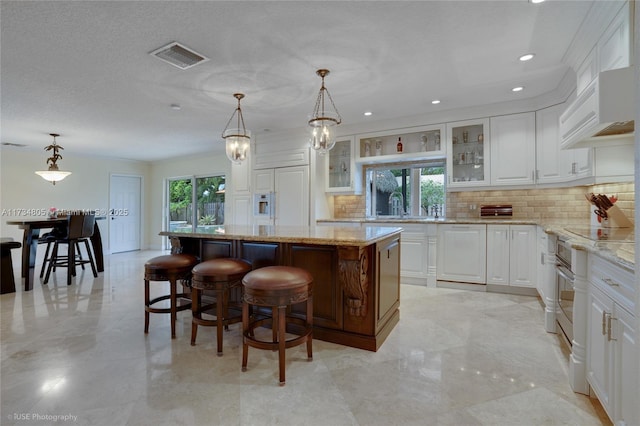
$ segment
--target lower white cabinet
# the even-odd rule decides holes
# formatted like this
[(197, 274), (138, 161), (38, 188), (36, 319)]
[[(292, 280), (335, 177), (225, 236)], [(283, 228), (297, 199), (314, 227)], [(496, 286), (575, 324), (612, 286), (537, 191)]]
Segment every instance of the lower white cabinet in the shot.
[(486, 284), (486, 224), (442, 224), (438, 226), (437, 248), (437, 280), (467, 283)]
[(536, 287), (537, 254), (536, 243), (536, 225), (487, 225), (487, 284), (503, 285), (523, 287)]
[(638, 348), (635, 339), (634, 317), (627, 308), (629, 300), (618, 292), (628, 284), (633, 284), (633, 274), (595, 256), (590, 256), (588, 303), (587, 349), (586, 360), (587, 379), (592, 389), (612, 421), (617, 425), (636, 425), (640, 423), (636, 415), (637, 398), (638, 392), (635, 381), (638, 375), (637, 352)]

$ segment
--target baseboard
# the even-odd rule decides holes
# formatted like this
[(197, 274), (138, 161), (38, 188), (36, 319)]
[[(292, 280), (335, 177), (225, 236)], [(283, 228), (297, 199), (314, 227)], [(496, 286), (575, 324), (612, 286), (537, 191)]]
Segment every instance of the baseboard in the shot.
[(527, 296), (531, 296), (538, 297), (538, 291), (534, 288), (524, 287), (508, 286), (487, 284), (486, 286), (488, 292), (500, 293), (520, 295)]
[(456, 282), (442, 281), (438, 280), (436, 283), (436, 286), (442, 288), (446, 288), (463, 290), (467, 290), (485, 292), (487, 291), (485, 284), (477, 284)]

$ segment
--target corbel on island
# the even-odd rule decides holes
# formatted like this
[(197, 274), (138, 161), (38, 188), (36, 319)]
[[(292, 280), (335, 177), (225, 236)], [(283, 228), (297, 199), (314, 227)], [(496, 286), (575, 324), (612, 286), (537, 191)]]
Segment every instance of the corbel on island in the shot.
[[(231, 225), (218, 225), (159, 232), (171, 239), (172, 253), (182, 252), (197, 255), (202, 261), (222, 257), (242, 258), (252, 263), (253, 269), (273, 265), (286, 265), (299, 267), (308, 270), (314, 278), (313, 296), (314, 326), (314, 338), (335, 343), (372, 351), (377, 351), (399, 320), (400, 288), (400, 244), (401, 228), (389, 227), (373, 227), (359, 228), (332, 226), (299, 227), (260, 225), (251, 226)], [(303, 316), (304, 311), (303, 305), (293, 305), (290, 314)]]

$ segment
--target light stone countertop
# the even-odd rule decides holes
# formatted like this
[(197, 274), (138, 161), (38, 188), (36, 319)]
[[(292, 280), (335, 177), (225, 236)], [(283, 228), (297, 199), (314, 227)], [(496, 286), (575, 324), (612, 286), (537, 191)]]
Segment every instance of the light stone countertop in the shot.
[(304, 227), (260, 225), (251, 226), (231, 225), (214, 225), (205, 227), (198, 226), (195, 231), (190, 228), (181, 230), (169, 231), (162, 231), (158, 235), (180, 237), (188, 237), (204, 239), (232, 239), (248, 241), (299, 243), (318, 245), (353, 246), (363, 247), (375, 243), (393, 235), (398, 234), (403, 230), (399, 227), (352, 227), (330, 226), (316, 226)]
[(592, 241), (565, 230), (568, 228), (583, 225), (574, 223), (543, 223), (534, 220), (501, 218), (497, 219), (489, 218), (437, 219), (416, 219), (412, 218), (404, 219), (399, 218), (381, 219), (353, 218), (337, 218), (320, 220), (316, 222), (329, 224), (333, 222), (370, 224), (383, 223), (388, 223), (400, 226), (404, 224), (500, 224), (523, 225), (537, 225), (542, 227), (546, 233), (561, 236), (567, 239), (574, 248), (590, 252), (633, 272), (635, 268), (635, 244), (627, 242)]

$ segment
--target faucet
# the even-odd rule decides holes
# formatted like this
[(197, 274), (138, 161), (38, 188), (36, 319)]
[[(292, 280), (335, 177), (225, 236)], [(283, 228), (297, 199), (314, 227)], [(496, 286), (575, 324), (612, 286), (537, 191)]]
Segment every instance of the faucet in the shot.
[(388, 204), (389, 202), (389, 205), (390, 215), (393, 211), (395, 206), (393, 201), (394, 199), (398, 199), (399, 201), (400, 217), (403, 218), (405, 213), (404, 210), (404, 201), (403, 197), (401, 193), (394, 192), (390, 194)]

